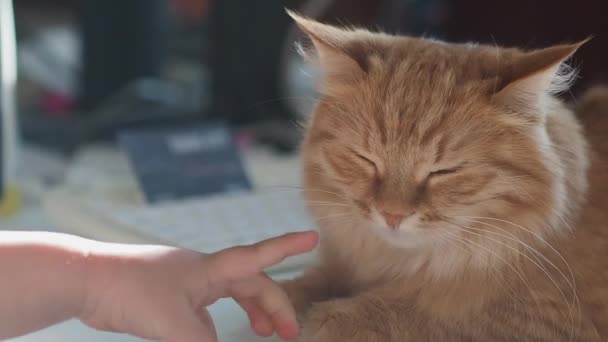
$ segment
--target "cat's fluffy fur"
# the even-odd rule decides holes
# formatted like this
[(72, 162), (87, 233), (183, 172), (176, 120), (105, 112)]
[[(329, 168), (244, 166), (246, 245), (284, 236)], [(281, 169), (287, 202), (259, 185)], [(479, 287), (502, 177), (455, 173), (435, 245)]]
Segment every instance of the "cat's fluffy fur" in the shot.
[[(291, 14), (313, 42), (317, 61), (326, 74), (320, 86), (321, 96), (307, 130), (302, 149), (305, 168), (304, 191), (311, 210), (321, 228), (320, 260), (300, 277), (282, 284), (296, 307), (303, 327), (303, 339), (310, 342), (505, 341), (599, 341), (608, 339), (608, 172), (604, 159), (608, 154), (608, 141), (599, 139), (608, 127), (608, 90), (596, 90), (583, 100), (580, 110), (583, 124), (553, 93), (567, 89), (571, 76), (564, 63), (582, 43), (531, 51), (467, 44), (454, 44), (329, 26)], [(397, 217), (398, 225), (389, 228), (390, 217)]]

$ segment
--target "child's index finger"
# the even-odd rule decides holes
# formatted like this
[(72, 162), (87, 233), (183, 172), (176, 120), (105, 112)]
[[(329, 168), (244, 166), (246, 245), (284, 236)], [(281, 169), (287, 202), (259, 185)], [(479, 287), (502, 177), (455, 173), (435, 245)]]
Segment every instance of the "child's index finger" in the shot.
[(317, 245), (318, 239), (318, 234), (315, 232), (302, 232), (298, 233), (292, 233), (259, 242), (251, 246), (251, 257), (256, 263), (259, 271), (283, 261), (285, 258), (299, 254), (305, 253), (310, 251)]
[(287, 257), (308, 252), (315, 248), (319, 240), (317, 232), (311, 231), (306, 232), (291, 233), (259, 242), (255, 244), (246, 246), (241, 246), (229, 248), (208, 256), (207, 265), (211, 277), (218, 281), (232, 281), (242, 279), (257, 274), (266, 268), (281, 262)]

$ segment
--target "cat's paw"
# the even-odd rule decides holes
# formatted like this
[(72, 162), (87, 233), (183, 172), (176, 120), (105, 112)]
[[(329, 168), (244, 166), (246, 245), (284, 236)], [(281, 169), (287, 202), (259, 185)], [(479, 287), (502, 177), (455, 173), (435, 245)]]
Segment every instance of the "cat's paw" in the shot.
[(301, 341), (306, 342), (330, 342), (351, 341), (356, 342), (353, 338), (356, 333), (351, 325), (347, 312), (340, 308), (338, 303), (332, 302), (314, 304), (309, 311), (303, 324)]
[(291, 303), (294, 308), (299, 319), (303, 317), (311, 306), (311, 302), (309, 294), (300, 286), (297, 279), (295, 280), (291, 280), (279, 282), (280, 286), (287, 295)]

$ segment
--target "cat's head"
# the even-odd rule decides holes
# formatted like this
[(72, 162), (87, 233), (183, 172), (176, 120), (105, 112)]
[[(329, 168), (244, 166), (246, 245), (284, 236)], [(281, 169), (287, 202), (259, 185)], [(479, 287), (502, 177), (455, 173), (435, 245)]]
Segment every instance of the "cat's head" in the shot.
[(565, 167), (547, 133), (547, 115), (560, 106), (552, 94), (566, 89), (573, 75), (563, 63), (582, 44), (562, 45), (526, 52), (519, 50), (469, 44), (448, 44), (432, 40), (393, 36), (356, 29), (340, 28), (319, 23), (292, 14), (299, 26), (311, 38), (317, 62), (325, 73), (319, 88), (321, 96), (309, 125), (303, 148), (306, 167), (305, 181), (311, 206), (321, 216), (338, 220), (359, 219), (369, 223), (369, 228), (397, 246), (408, 246), (454, 234), (488, 218), (524, 224), (540, 233), (555, 215), (565, 214)]

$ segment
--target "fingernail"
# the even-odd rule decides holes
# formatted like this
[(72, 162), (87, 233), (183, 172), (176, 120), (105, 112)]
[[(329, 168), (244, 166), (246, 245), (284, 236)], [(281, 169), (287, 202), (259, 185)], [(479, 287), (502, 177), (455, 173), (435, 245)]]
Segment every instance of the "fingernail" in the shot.
[(299, 328), (298, 324), (294, 321), (290, 320), (280, 320), (277, 325), (277, 332), (281, 338), (288, 340), (292, 340), (298, 337), (299, 333)]

